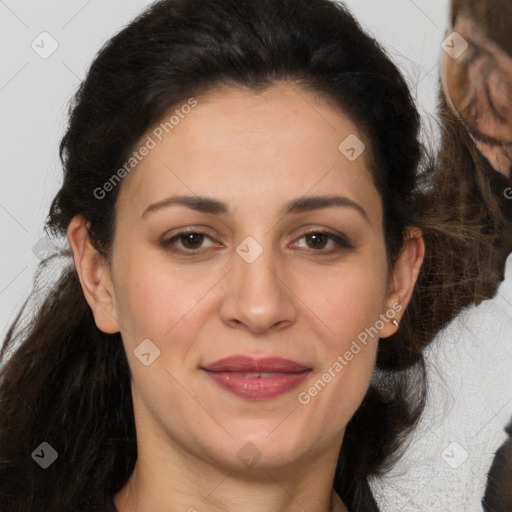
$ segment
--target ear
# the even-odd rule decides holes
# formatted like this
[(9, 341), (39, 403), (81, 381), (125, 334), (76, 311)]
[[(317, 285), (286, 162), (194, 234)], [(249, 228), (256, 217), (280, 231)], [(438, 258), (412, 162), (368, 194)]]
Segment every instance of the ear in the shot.
[(494, 169), (508, 177), (512, 162), (512, 56), (486, 35), (479, 26), (467, 14), (459, 13), (451, 31), (456, 32), (451, 39), (447, 38), (448, 43), (441, 55), (441, 81), (444, 95), (448, 105), (454, 114), (463, 121), (481, 153), (485, 156)]
[(112, 334), (120, 331), (115, 312), (115, 298), (114, 289), (108, 264), (104, 257), (99, 254), (92, 244), (89, 237), (88, 224), (81, 216), (75, 216), (68, 226), (68, 239), (73, 252), (74, 262), (80, 281), (84, 295), (93, 313), (97, 327), (105, 333)]
[(425, 249), (424, 240), (420, 229), (413, 227), (406, 227), (405, 240), (402, 251), (394, 265), (390, 279), (388, 295), (385, 302), (386, 308), (386, 312), (395, 312), (394, 318), (386, 313), (386, 317), (392, 319), (385, 323), (379, 334), (379, 338), (385, 338), (390, 336), (396, 332), (399, 328), (391, 322), (395, 320), (399, 323), (410, 300), (424, 259)]

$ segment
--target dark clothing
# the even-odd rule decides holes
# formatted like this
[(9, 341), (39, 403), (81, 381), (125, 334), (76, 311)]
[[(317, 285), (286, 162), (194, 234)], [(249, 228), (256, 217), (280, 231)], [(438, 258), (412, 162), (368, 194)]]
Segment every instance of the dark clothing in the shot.
[(496, 455), (488, 475), (488, 479), (486, 492), (482, 502), (483, 508), (485, 512), (510, 512), (512, 509), (512, 421), (508, 426), (506, 430), (510, 436), (508, 440), (501, 446)]

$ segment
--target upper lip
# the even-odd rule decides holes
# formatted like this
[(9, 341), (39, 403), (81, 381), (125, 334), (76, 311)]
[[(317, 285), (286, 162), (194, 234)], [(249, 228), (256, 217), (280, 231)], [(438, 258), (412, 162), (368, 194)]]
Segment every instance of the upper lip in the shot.
[(292, 360), (280, 357), (270, 357), (258, 358), (242, 355), (233, 355), (228, 357), (218, 360), (201, 368), (209, 371), (224, 372), (268, 372), (291, 373), (296, 373), (303, 372), (307, 370), (311, 370), (311, 368)]

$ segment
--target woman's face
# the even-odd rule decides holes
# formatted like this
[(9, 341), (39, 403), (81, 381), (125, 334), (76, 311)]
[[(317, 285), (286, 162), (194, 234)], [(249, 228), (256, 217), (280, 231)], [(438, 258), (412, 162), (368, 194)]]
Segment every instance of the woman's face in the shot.
[[(231, 88), (196, 97), (197, 105), (179, 110), (179, 122), (149, 132), (140, 142), (150, 148), (133, 171), (124, 180), (116, 208), (116, 227), (110, 262), (113, 296), (111, 315), (121, 333), (132, 374), (132, 390), (138, 434), (159, 440), (160, 448), (236, 469), (256, 463), (264, 467), (278, 467), (340, 445), (345, 426), (357, 409), (369, 385), (377, 351), (378, 330), (384, 338), (396, 330), (392, 323), (399, 297), (392, 293), (385, 251), (381, 198), (372, 181), (368, 140), (347, 116), (311, 93), (282, 82), (259, 94)], [(300, 367), (234, 365), (207, 371), (213, 363), (233, 355), (253, 359), (284, 358), (296, 362)], [(188, 204), (169, 201), (186, 195)], [(186, 230), (193, 234), (179, 237)]]

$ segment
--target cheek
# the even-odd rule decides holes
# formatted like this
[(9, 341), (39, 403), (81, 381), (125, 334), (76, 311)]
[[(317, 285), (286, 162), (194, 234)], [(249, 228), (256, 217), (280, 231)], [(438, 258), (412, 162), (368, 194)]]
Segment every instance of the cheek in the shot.
[(117, 261), (116, 302), (116, 308), (119, 320), (124, 329), (123, 338), (129, 338), (131, 343), (136, 343), (146, 338), (154, 339), (157, 344), (169, 336), (172, 330), (176, 328), (198, 304), (215, 282), (211, 274), (200, 271), (192, 272), (157, 258), (148, 257), (147, 253), (139, 255), (135, 252), (130, 252), (130, 258), (121, 258)]
[(362, 330), (375, 324), (383, 310), (387, 289), (387, 268), (384, 252), (377, 250), (368, 257), (355, 257), (329, 269), (318, 270), (313, 276), (310, 272), (301, 271), (296, 283), (294, 290), (299, 298), (317, 319), (317, 323), (322, 324), (330, 346), (337, 349), (343, 349), (347, 340), (357, 336)]
[[(383, 321), (381, 315), (389, 322), (392, 318), (386, 318), (384, 306), (387, 288), (387, 268), (385, 263), (377, 263), (380, 259), (376, 256), (372, 263), (357, 265), (340, 266), (336, 272), (317, 276), (315, 280), (304, 278), (300, 295), (309, 298), (306, 302), (311, 314), (311, 325), (315, 325), (317, 337), (322, 339), (323, 347), (322, 363), (309, 387), (300, 390), (299, 403), (312, 405), (323, 413), (318, 418), (330, 418), (337, 425), (345, 425), (358, 407), (367, 391), (375, 363), (380, 331)], [(316, 427), (321, 431), (323, 427), (320, 421)]]

